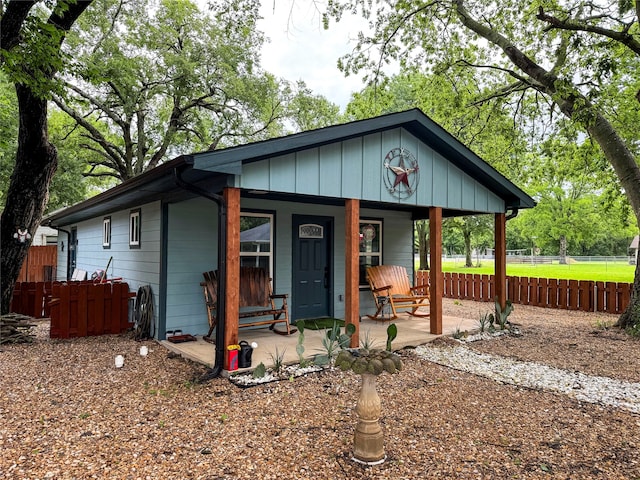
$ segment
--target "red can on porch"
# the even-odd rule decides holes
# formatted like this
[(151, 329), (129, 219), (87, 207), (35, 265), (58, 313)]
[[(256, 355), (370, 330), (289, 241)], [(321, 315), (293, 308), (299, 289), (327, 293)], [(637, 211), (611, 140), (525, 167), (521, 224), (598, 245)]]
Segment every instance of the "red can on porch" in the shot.
[(228, 350), (228, 359), (229, 371), (233, 371), (238, 369), (238, 350), (234, 349), (230, 350)]

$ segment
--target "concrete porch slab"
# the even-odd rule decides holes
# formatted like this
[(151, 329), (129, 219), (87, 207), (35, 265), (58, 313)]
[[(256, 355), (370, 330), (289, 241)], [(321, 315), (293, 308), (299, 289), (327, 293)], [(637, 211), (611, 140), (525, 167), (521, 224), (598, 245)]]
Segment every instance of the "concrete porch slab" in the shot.
[[(362, 317), (360, 325), (361, 343), (367, 334), (376, 348), (385, 348), (387, 335), (386, 330), (389, 324), (395, 323), (398, 330), (397, 338), (393, 341), (392, 346), (395, 351), (407, 347), (414, 347), (431, 341), (440, 336), (429, 334), (430, 322), (428, 317), (414, 317), (405, 313), (400, 315), (395, 321), (377, 321)], [(299, 358), (296, 352), (296, 347), (298, 340), (298, 333), (286, 336), (277, 334), (267, 328), (257, 329), (240, 329), (238, 341), (257, 342), (258, 346), (252, 353), (252, 368), (241, 369), (237, 372), (251, 370), (262, 362), (268, 368), (274, 365), (273, 357), (284, 352), (284, 364), (298, 363)], [(167, 349), (195, 362), (213, 367), (215, 360), (215, 345), (207, 342), (198, 336), (197, 341), (175, 344), (165, 340), (158, 342)], [(326, 335), (324, 330), (313, 330), (305, 329), (304, 354), (305, 358), (310, 358), (317, 354), (323, 353), (322, 338)], [(462, 331), (471, 331), (477, 328), (477, 320), (447, 316), (443, 316), (443, 335), (451, 335), (458, 329)]]

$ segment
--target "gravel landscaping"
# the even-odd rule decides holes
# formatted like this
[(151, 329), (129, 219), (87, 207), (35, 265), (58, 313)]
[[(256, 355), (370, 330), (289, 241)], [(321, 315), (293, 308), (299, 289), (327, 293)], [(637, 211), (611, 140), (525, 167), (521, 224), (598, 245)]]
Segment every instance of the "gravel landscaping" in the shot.
[[(510, 320), (517, 324), (522, 335), (467, 342), (441, 339), (428, 346), (400, 351), (405, 367), (399, 374), (378, 376), (387, 462), (370, 468), (350, 460), (359, 377), (353, 373), (328, 370), (244, 389), (223, 378), (197, 383), (205, 368), (169, 353), (155, 342), (137, 342), (127, 335), (65, 340), (48, 340), (48, 322), (38, 322), (34, 343), (0, 346), (0, 479), (77, 479), (92, 478), (127, 479), (376, 479), (469, 478), (640, 479), (640, 417), (632, 405), (640, 382), (640, 342), (608, 327), (616, 316), (535, 308), (516, 305)], [(445, 314), (476, 319), (492, 305), (444, 300)], [(602, 383), (602, 394), (624, 385), (626, 400), (618, 404), (594, 398), (589, 382)], [(126, 356), (123, 368), (115, 368), (113, 360), (118, 353)], [(529, 374), (539, 379), (538, 384), (521, 381)], [(138, 354), (141, 344), (148, 346), (148, 356)], [(515, 381), (506, 372), (520, 368)]]

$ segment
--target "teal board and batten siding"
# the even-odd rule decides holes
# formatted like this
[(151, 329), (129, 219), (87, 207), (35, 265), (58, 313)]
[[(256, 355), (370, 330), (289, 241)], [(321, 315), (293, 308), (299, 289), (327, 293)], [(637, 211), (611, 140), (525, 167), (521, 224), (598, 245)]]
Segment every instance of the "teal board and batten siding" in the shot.
[[(356, 198), (366, 201), (397, 203), (420, 206), (438, 206), (446, 209), (465, 210), (481, 213), (498, 213), (506, 211), (504, 201), (431, 148), (403, 129), (399, 128), (357, 138), (243, 165), (242, 175), (235, 176), (235, 186), (248, 189), (340, 198)], [(387, 189), (384, 181), (385, 169), (382, 162), (388, 151), (400, 147), (407, 148), (416, 158), (420, 171), (420, 180), (416, 194), (399, 201)]]
[[(160, 201), (140, 206), (140, 248), (129, 248), (129, 209), (105, 215), (111, 217), (111, 248), (103, 248), (103, 217), (94, 218), (77, 224), (66, 225), (62, 228), (69, 230), (76, 226), (78, 243), (76, 253), (76, 268), (87, 271), (89, 279), (95, 270), (104, 270), (111, 259), (107, 273), (108, 278), (120, 278), (129, 285), (131, 291), (136, 292), (140, 286), (151, 285), (156, 311), (158, 311), (160, 267), (160, 234), (161, 228)], [(66, 255), (59, 255), (58, 268), (58, 279), (66, 280)], [(59, 257), (65, 257), (62, 261)]]

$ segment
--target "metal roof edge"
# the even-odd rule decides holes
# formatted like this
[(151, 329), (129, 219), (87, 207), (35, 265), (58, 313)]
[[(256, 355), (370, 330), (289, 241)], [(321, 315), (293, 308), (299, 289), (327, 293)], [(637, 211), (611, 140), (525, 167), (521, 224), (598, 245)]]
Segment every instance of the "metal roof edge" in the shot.
[(407, 110), (407, 111), (392, 113), (377, 117), (349, 122), (297, 133), (282, 137), (275, 138), (215, 151), (198, 152), (191, 155), (194, 160), (194, 168), (210, 170), (216, 166), (241, 161), (246, 164), (271, 157), (285, 155), (303, 149), (313, 148), (344, 140), (395, 128), (401, 128), (403, 124), (418, 120), (419, 116), (428, 117), (418, 109)]
[(63, 209), (59, 209), (43, 218), (42, 225), (52, 225), (56, 222), (70, 215), (99, 204), (106, 202), (132, 190), (138, 189), (154, 180), (162, 177), (175, 168), (187, 163), (185, 156), (179, 156), (148, 171), (134, 177), (101, 193), (90, 198)]

